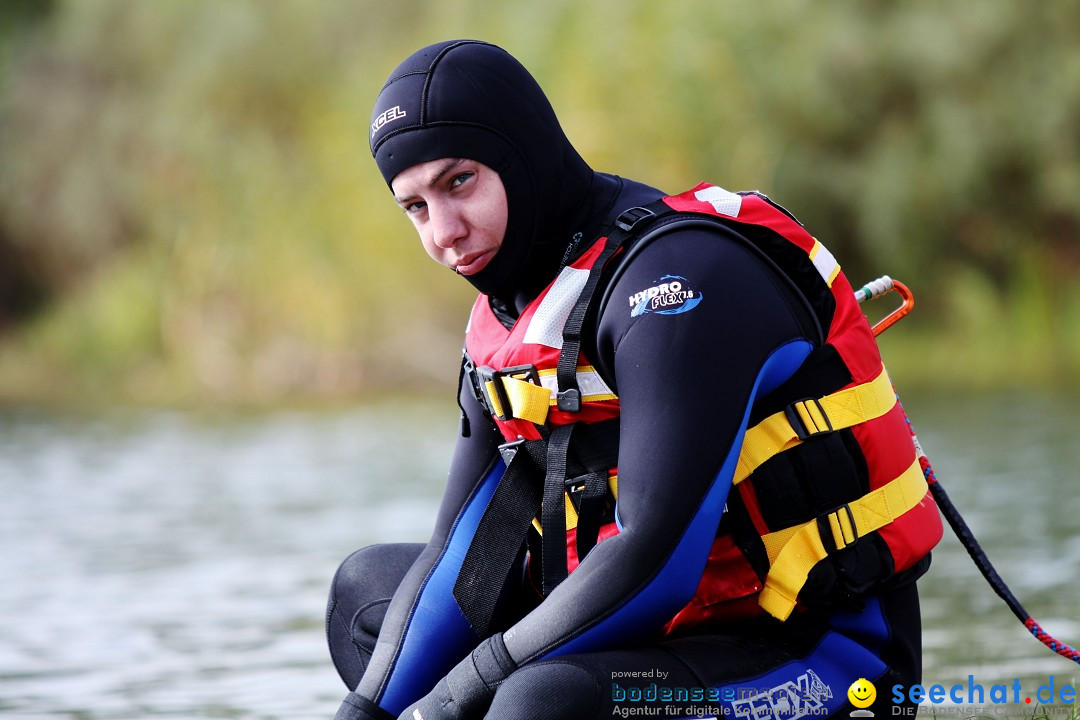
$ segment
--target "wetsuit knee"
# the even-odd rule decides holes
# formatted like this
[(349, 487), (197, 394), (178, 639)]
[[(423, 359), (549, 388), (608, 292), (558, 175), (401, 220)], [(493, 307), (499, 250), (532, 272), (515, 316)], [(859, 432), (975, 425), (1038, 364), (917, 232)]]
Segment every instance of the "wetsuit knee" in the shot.
[(593, 670), (578, 664), (563, 660), (539, 661), (522, 668), (512, 674), (501, 684), (485, 717), (502, 720), (583, 720), (597, 716), (602, 703), (602, 686)]
[(331, 585), (326, 614), (326, 631), (331, 656), (341, 678), (350, 689), (355, 688), (367, 665), (392, 596), (407, 571), (423, 548), (421, 544), (385, 544), (366, 547), (351, 554), (340, 566)]

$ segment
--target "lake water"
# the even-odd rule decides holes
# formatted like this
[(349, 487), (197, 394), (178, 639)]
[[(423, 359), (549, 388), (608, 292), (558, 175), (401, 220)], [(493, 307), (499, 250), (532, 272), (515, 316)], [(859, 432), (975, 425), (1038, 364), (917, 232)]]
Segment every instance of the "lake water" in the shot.
[[(23, 409), (0, 414), (0, 718), (138, 719), (143, 718), (332, 718), (344, 692), (327, 657), (323, 632), (326, 587), (338, 563), (349, 551), (369, 543), (425, 539), (434, 514), (456, 425), (454, 407), (414, 403), (331, 413), (291, 412), (251, 417), (209, 418), (178, 413), (130, 413), (76, 417)], [(1072, 645), (1080, 644), (1080, 491), (1080, 405), (1075, 398), (985, 396), (912, 398), (906, 403), (939, 475), (1007, 582), (1044, 627)], [(948, 531), (922, 587), (925, 634), (925, 682), (949, 685), (973, 678), (984, 685), (1019, 678), (1033, 688), (1053, 677), (1075, 685), (1080, 668), (1037, 644), (985, 584), (956, 540)]]

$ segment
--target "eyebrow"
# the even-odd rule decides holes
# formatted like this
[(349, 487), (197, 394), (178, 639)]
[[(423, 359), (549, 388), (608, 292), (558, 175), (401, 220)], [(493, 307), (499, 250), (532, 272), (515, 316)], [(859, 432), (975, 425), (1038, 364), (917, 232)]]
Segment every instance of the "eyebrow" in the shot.
[[(464, 158), (449, 159), (445, 164), (438, 168), (434, 175), (426, 183), (425, 187), (431, 188), (438, 184), (447, 174), (465, 162)], [(395, 195), (394, 199), (397, 204), (406, 204), (416, 198), (415, 194), (403, 197), (399, 197)]]

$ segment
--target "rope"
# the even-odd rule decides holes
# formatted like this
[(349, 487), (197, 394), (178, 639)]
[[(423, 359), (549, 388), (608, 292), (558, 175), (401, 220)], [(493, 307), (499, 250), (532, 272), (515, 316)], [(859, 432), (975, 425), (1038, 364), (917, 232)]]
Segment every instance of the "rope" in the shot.
[(1058, 654), (1080, 664), (1080, 651), (1068, 645), (1057, 640), (1044, 631), (1042, 628), (1033, 618), (1029, 617), (1024, 622), (1025, 628), (1026, 626), (1033, 636), (1053, 651)]
[[(1080, 651), (1057, 639), (1045, 631), (1041, 626), (1024, 608), (997, 572), (967, 524), (940, 483), (915, 433), (912, 422), (900, 405), (915, 448), (921, 469), (931, 492), (941, 512), (982, 575), (991, 587), (1034, 637), (1055, 653), (1080, 664)], [(889, 276), (881, 276), (854, 293), (858, 303), (881, 296), (897, 287), (903, 288), (903, 284), (894, 282)], [(875, 336), (888, 327), (884, 321), (874, 328)], [(904, 288), (906, 295), (911, 293)]]
[(991, 587), (1033, 636), (1055, 653), (1080, 664), (1080, 651), (1057, 639), (1045, 631), (1033, 617), (1026, 611), (1005, 582), (999, 575), (968, 526), (938, 480), (935, 472), (923, 450), (915, 434), (911, 423), (905, 411), (904, 415), (915, 446), (920, 465), (930, 490), (941, 512), (982, 575)]

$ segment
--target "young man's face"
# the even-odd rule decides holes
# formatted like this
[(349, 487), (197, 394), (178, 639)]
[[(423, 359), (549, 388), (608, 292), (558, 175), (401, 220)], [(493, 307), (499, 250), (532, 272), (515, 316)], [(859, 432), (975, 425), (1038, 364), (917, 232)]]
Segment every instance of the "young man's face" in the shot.
[(437, 262), (465, 276), (480, 272), (501, 248), (507, 225), (508, 208), (505, 190), (499, 175), (486, 165), (473, 160), (453, 158), (444, 158), (415, 165), (399, 173), (390, 184), (396, 202), (406, 212), (419, 234), (425, 251)]

